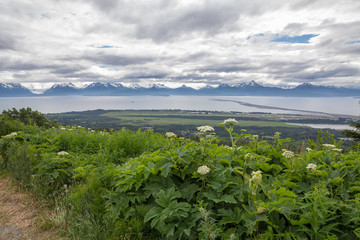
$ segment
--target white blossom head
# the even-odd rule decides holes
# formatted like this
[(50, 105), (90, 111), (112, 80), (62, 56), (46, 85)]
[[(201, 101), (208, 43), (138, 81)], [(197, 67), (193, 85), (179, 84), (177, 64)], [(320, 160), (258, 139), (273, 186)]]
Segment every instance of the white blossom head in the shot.
[(322, 144), (322, 146), (329, 148), (335, 148), (336, 146), (332, 144)]
[(340, 153), (344, 150), (342, 149), (336, 148), (332, 148), (332, 152), (333, 151)]
[(238, 120), (237, 122), (234, 118), (230, 118), (225, 120), (224, 119), (224, 124), (227, 124), (233, 126), (238, 124)]
[(290, 158), (294, 156), (294, 152), (284, 149), (283, 148), (283, 152), (282, 155), (287, 158)]
[(210, 131), (214, 131), (214, 128), (210, 126), (207, 125), (203, 126), (197, 127), (197, 130), (204, 133)]
[(170, 138), (177, 137), (177, 135), (175, 133), (171, 132), (167, 132), (166, 131), (165, 136)]
[(306, 169), (307, 169), (311, 171), (315, 171), (317, 166), (316, 164), (311, 163), (307, 165)]
[(259, 185), (260, 184), (262, 180), (262, 176), (261, 173), (263, 173), (259, 170), (255, 172), (252, 172), (252, 177), (250, 181), (256, 185)]
[(15, 138), (17, 136), (17, 132), (13, 132), (7, 135), (3, 136), (3, 138), (7, 139), (11, 138)]
[(61, 151), (56, 154), (58, 155), (68, 155), (68, 152), (64, 151)]
[(210, 168), (205, 165), (201, 166), (200, 166), (197, 171), (200, 175), (205, 175), (209, 173), (210, 172)]
[(312, 151), (312, 149), (308, 147), (306, 149), (307, 153), (308, 152)]

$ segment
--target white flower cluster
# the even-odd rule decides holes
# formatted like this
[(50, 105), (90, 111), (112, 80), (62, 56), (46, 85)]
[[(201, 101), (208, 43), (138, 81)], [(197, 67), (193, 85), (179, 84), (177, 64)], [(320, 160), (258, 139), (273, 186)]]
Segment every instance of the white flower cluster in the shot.
[(7, 139), (9, 138), (12, 138), (17, 136), (17, 132), (13, 132), (9, 134), (2, 137)]
[(68, 152), (64, 151), (61, 151), (56, 154), (60, 155), (68, 155)]
[(322, 146), (330, 148), (335, 148), (336, 146), (332, 144), (322, 144)]
[(205, 175), (209, 173), (210, 172), (210, 168), (205, 165), (201, 166), (200, 166), (197, 171), (200, 175)]
[(251, 182), (255, 184), (256, 186), (260, 184), (262, 180), (262, 176), (261, 173), (263, 173), (259, 170), (255, 172), (252, 172), (251, 176), (252, 174)]
[(287, 158), (290, 158), (294, 156), (294, 152), (284, 149), (281, 150), (283, 151), (282, 155)]
[(224, 119), (224, 124), (233, 125), (234, 125), (238, 124), (238, 120), (237, 122), (234, 118), (230, 118), (225, 120)]
[(306, 169), (307, 169), (311, 171), (315, 171), (317, 166), (316, 164), (311, 163), (307, 165)]
[(197, 127), (197, 130), (204, 133), (208, 131), (214, 131), (214, 128), (210, 126), (204, 125), (206, 126), (203, 126)]
[(174, 137), (178, 137), (177, 136), (175, 133), (171, 132), (167, 132), (166, 131), (165, 136), (170, 138)]
[(224, 149), (234, 150), (234, 148), (226, 145), (222, 147), (226, 148)]
[(341, 153), (343, 150), (344, 149), (335, 148), (331, 149), (336, 152), (337, 152)]
[(313, 150), (311, 148), (307, 147), (306, 150), (307, 152), (311, 152)]

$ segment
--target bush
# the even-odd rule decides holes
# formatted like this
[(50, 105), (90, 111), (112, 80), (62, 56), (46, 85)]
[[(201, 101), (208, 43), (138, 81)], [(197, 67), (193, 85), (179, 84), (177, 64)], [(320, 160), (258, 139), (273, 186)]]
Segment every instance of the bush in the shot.
[(231, 146), (221, 145), (210, 127), (206, 126), (199, 128), (198, 141), (177, 138), (169, 133), (167, 137), (150, 132), (122, 130), (108, 133), (79, 128), (61, 128), (47, 129), (30, 126), (24, 127), (22, 131), (2, 137), (0, 141), (0, 167), (7, 170), (39, 195), (55, 201), (58, 207), (59, 224), (70, 239), (348, 239), (360, 237), (360, 159), (358, 149), (343, 153), (340, 142), (336, 142), (331, 135), (320, 133), (317, 142), (311, 141), (297, 153), (284, 148), (287, 139), (280, 139), (280, 134), (276, 133), (270, 143), (244, 131), (234, 133), (235, 119), (229, 119), (220, 125), (228, 134)]

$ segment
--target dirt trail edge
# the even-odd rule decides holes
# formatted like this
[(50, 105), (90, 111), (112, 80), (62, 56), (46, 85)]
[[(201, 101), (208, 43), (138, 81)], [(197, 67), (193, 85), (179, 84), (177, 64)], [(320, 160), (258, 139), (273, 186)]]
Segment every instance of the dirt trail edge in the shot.
[(35, 197), (28, 193), (20, 191), (15, 185), (15, 184), (9, 177), (0, 175), (0, 240), (57, 240), (62, 239), (57, 236), (49, 220), (51, 214), (49, 210), (42, 202), (37, 200)]

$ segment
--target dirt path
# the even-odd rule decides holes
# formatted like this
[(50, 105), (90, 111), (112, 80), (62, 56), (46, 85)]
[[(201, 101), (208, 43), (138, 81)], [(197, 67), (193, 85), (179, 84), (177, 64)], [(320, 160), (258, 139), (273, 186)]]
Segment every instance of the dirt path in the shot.
[(60, 239), (56, 234), (50, 221), (51, 213), (44, 203), (38, 200), (33, 196), (27, 193), (20, 191), (9, 177), (4, 176), (0, 176), (0, 240), (58, 240)]

